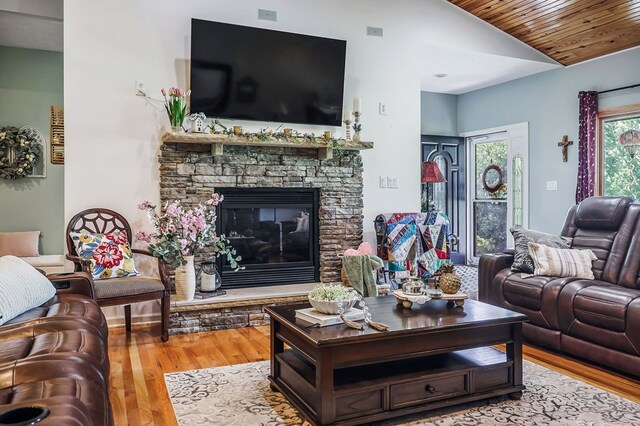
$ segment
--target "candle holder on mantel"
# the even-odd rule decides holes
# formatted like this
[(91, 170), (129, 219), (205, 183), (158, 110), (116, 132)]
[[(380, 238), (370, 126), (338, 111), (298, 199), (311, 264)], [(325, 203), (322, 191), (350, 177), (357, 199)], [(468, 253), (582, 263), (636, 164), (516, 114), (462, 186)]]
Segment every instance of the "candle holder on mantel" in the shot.
[(353, 114), (355, 118), (354, 120), (353, 127), (354, 133), (353, 137), (353, 141), (358, 142), (360, 142), (360, 134), (362, 127), (360, 123), (360, 118), (362, 114), (362, 113), (358, 111), (354, 111), (352, 114)]
[(350, 119), (347, 119), (343, 120), (343, 122), (346, 126), (346, 139), (347, 141), (351, 141), (351, 126), (352, 122)]

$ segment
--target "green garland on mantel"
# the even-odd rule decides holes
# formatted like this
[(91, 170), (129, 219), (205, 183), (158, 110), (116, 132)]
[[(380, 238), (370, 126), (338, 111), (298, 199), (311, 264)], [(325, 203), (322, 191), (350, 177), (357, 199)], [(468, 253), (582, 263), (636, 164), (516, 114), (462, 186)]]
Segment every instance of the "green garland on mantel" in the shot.
[(16, 179), (23, 178), (32, 174), (35, 165), (41, 153), (41, 147), (40, 142), (36, 136), (24, 129), (20, 129), (16, 127), (9, 126), (7, 127), (0, 127), (0, 178), (15, 180)]
[[(318, 137), (313, 133), (301, 133), (296, 130), (292, 130), (290, 135), (283, 131), (279, 131), (280, 127), (274, 131), (267, 128), (262, 129), (258, 132), (243, 132), (239, 135), (235, 135), (233, 128), (229, 128), (225, 126), (217, 119), (212, 119), (211, 124), (206, 126), (210, 131), (211, 134), (220, 134), (230, 136), (235, 136), (244, 138), (248, 141), (267, 141), (275, 139), (281, 141), (299, 143), (301, 144), (307, 142), (314, 143), (318, 138), (322, 139), (327, 146), (333, 148), (335, 155), (340, 155), (344, 153), (340, 148), (344, 146), (343, 144), (349, 142), (345, 139), (330, 137), (328, 138), (323, 135)], [(221, 130), (216, 129), (219, 126)]]

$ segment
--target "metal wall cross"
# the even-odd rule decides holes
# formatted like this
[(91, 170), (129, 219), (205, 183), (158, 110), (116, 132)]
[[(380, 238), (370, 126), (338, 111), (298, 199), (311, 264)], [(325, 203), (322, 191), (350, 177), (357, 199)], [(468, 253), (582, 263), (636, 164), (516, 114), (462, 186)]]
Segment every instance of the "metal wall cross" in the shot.
[(562, 150), (563, 162), (567, 162), (568, 160), (568, 146), (573, 145), (573, 141), (569, 141), (568, 139), (568, 135), (564, 135), (561, 141), (557, 143), (559, 147), (562, 147)]

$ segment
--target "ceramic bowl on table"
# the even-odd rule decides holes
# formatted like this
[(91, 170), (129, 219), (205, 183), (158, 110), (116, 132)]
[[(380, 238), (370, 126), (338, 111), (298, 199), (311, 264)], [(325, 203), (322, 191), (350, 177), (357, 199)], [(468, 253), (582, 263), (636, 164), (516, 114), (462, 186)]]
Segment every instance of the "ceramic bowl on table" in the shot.
[[(334, 314), (334, 315), (339, 313), (338, 304), (337, 302), (332, 300), (330, 301), (313, 299), (309, 297), (309, 301), (313, 308), (321, 313), (328, 314)], [(341, 301), (342, 305), (344, 309), (343, 312), (346, 312), (355, 306), (357, 299), (353, 298), (352, 299)]]

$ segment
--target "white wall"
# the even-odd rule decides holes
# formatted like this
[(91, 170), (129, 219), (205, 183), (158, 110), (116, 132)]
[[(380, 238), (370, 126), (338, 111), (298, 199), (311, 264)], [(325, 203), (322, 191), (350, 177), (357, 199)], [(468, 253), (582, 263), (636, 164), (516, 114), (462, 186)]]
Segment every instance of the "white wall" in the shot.
[[(345, 91), (345, 103), (349, 109), (354, 96), (361, 96), (363, 104), (363, 139), (375, 141), (375, 149), (363, 152), (365, 169), (364, 212), (365, 239), (374, 243), (373, 218), (382, 211), (412, 211), (419, 208), (420, 104), (420, 73), (409, 29), (403, 24), (406, 17), (424, 10), (422, 0), (394, 2), (380, 0), (322, 1), (276, 0), (217, 1), (121, 0), (94, 2), (66, 0), (64, 13), (65, 31), (65, 118), (66, 124), (65, 215), (67, 220), (75, 213), (85, 208), (99, 206), (115, 209), (125, 215), (136, 229), (148, 227), (144, 215), (136, 209), (136, 204), (146, 199), (157, 202), (159, 198), (157, 156), (159, 152), (159, 137), (168, 124), (164, 111), (134, 95), (135, 79), (143, 80), (152, 95), (158, 96), (161, 87), (188, 86), (190, 39), (190, 18), (198, 18), (348, 40)], [(377, 175), (398, 176), (400, 189), (378, 189)], [(277, 10), (279, 23), (257, 20), (258, 8)], [(384, 38), (366, 37), (366, 25), (384, 27)], [(388, 104), (388, 116), (378, 116), (378, 101)]]

